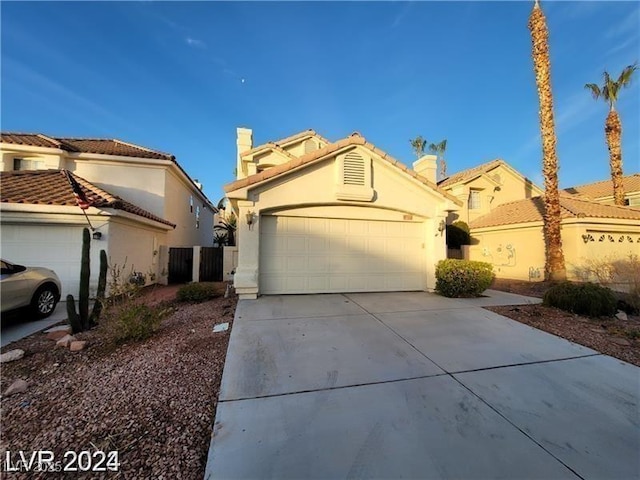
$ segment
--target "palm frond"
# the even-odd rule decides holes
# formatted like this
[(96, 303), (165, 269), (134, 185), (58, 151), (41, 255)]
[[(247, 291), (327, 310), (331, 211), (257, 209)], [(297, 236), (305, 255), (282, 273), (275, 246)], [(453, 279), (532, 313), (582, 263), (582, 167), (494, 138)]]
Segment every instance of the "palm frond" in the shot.
[(635, 63), (624, 68), (619, 77), (617, 82), (620, 86), (625, 88), (629, 86), (633, 77), (634, 72), (639, 69), (637, 63)]
[(585, 84), (584, 88), (590, 91), (594, 99), (597, 100), (599, 99), (602, 93), (599, 86), (597, 84), (591, 83), (589, 84)]

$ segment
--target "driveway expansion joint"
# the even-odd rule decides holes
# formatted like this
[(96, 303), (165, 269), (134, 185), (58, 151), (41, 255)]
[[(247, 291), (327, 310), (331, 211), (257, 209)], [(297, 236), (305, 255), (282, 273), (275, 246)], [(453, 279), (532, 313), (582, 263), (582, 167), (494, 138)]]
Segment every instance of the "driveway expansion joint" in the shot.
[(437, 373), (429, 375), (424, 375), (397, 379), (363, 383), (359, 384), (353, 384), (330, 387), (295, 391), (248, 397), (241, 397), (221, 400), (217, 403), (227, 403), (241, 401), (279, 397), (308, 393), (320, 392), (338, 390), (368, 386), (381, 385), (429, 378), (443, 376), (451, 375), (445, 371), (441, 373)]
[(592, 354), (587, 354), (561, 358), (518, 363), (513, 364), (501, 365), (486, 367), (475, 369), (464, 370), (456, 371), (447, 371), (448, 374), (453, 375), (468, 373), (478, 372), (514, 367), (533, 365), (560, 362), (577, 359), (600, 356), (604, 354), (598, 353)]

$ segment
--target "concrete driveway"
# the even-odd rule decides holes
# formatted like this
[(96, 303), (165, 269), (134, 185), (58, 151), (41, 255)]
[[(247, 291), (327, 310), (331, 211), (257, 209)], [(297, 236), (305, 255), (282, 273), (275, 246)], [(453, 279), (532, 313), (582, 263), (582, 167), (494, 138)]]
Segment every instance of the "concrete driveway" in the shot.
[(476, 299), (446, 299), (426, 292), (331, 295), (271, 296), (239, 303), (228, 352), (205, 478), (438, 478), (473, 479), (640, 478), (640, 369), (631, 365), (487, 311), (479, 306), (533, 303), (539, 300), (490, 290), (487, 297)]

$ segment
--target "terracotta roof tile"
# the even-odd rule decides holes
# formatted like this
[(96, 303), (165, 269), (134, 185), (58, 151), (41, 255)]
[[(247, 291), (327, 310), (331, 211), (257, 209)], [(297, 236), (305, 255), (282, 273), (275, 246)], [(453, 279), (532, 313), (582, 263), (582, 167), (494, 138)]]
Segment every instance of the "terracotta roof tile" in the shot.
[(438, 186), (443, 188), (454, 184), (464, 180), (470, 179), (487, 172), (501, 165), (505, 165), (507, 163), (500, 159), (496, 159), (472, 168), (467, 169), (456, 173), (438, 182)]
[(156, 159), (175, 161), (175, 157), (169, 154), (153, 150), (137, 145), (115, 139), (67, 138), (50, 137), (40, 134), (34, 134), (3, 132), (0, 135), (0, 141), (3, 143), (35, 146), (40, 147), (57, 148), (71, 152), (90, 153)]
[(356, 132), (350, 136), (329, 144), (322, 148), (308, 153), (283, 164), (278, 165), (258, 173), (230, 183), (224, 186), (225, 193), (231, 192), (238, 189), (247, 187), (280, 175), (325, 157), (342, 149), (350, 146), (361, 145), (373, 151), (383, 159), (392, 165), (407, 173), (422, 183), (434, 189), (456, 204), (461, 205), (461, 201), (447, 192), (437, 186), (437, 185), (411, 169), (374, 145), (366, 141), (367, 140)]
[[(571, 194), (580, 195), (593, 199), (613, 197), (613, 188), (612, 181), (609, 179), (603, 181), (571, 187), (564, 190), (564, 192)], [(623, 177), (624, 190), (626, 194), (640, 191), (640, 173), (629, 175)]]
[[(33, 170), (29, 171), (0, 171), (0, 179), (2, 187), (1, 196), (1, 203), (35, 204), (40, 205), (71, 206), (77, 205), (73, 192), (66, 178), (60, 170)], [(120, 210), (165, 224), (175, 228), (175, 224), (158, 216), (100, 188), (72, 173), (90, 202), (95, 208), (111, 208)]]
[[(542, 196), (520, 200), (499, 205), (489, 213), (470, 222), (470, 228), (482, 228), (543, 221), (544, 201)], [(560, 199), (561, 211), (561, 218), (581, 218), (585, 217), (633, 220), (640, 222), (640, 209), (629, 207), (623, 207), (611, 205), (605, 205), (597, 202), (568, 195), (561, 195)]]

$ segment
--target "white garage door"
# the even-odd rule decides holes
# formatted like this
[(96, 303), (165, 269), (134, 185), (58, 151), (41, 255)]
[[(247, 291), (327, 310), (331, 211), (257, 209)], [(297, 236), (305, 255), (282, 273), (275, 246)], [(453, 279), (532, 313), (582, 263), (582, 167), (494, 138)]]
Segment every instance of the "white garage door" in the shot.
[(79, 285), (79, 274), (82, 239), (82, 227), (75, 226), (35, 225), (3, 225), (1, 231), (1, 250), (2, 258), (13, 263), (50, 268), (55, 271), (61, 281), (62, 287), (62, 299), (69, 293), (77, 297)]
[(260, 292), (264, 294), (396, 291), (425, 290), (425, 276), (424, 223), (419, 223), (320, 218), (273, 216), (262, 216), (260, 230)]

